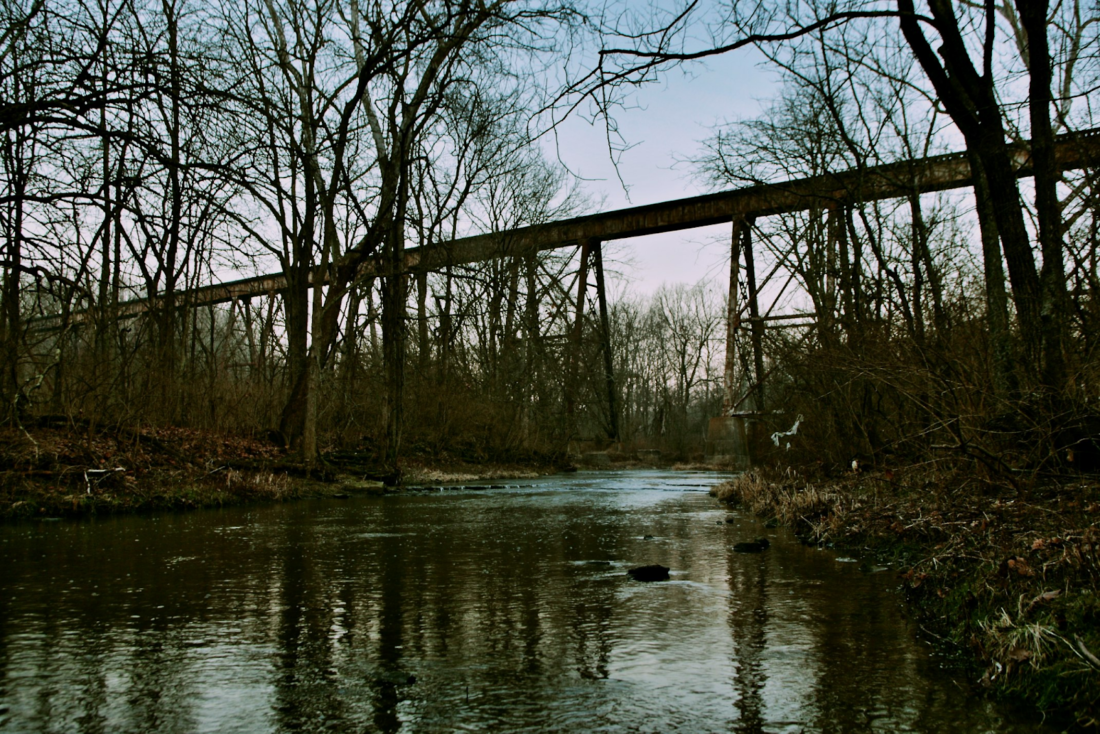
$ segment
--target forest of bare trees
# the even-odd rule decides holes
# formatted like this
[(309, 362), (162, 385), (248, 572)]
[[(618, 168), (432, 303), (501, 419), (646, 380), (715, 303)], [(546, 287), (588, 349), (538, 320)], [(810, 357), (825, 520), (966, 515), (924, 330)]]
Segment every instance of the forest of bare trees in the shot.
[[(682, 67), (753, 44), (782, 77), (782, 91), (756, 119), (736, 119), (716, 128), (695, 161), (699, 175), (716, 187), (767, 184), (850, 171), (857, 175), (800, 211), (751, 220), (762, 316), (793, 311), (805, 314), (812, 327), (761, 331), (747, 318), (739, 339), (741, 396), (757, 389), (773, 425), (786, 428), (803, 414), (800, 458), (845, 466), (852, 460), (963, 458), (995, 469), (1097, 467), (1096, 285), (1096, 179), (1092, 162), (1068, 172), (1055, 155), (1056, 140), (1085, 153), (1096, 122), (1097, 8), (1081, 2), (899, 2), (692, 4), (653, 17), (619, 16), (612, 23), (598, 67), (575, 80), (571, 89), (601, 114), (612, 118), (632, 91)], [(861, 171), (950, 151), (965, 151), (973, 176), (970, 188), (940, 192), (901, 165), (894, 184), (910, 194), (882, 200), (862, 188)], [(1031, 177), (1016, 178), (1021, 144)]]
[[(609, 286), (610, 398), (597, 308), (576, 325), (578, 257), (573, 249), (517, 255), (426, 272), (402, 272), (405, 251), (476, 233), (499, 233), (507, 253), (507, 231), (589, 212), (593, 207), (564, 167), (547, 157), (538, 136), (568, 109), (613, 116), (634, 89), (681, 66), (754, 43), (782, 76), (782, 87), (760, 117), (717, 126), (693, 160), (699, 180), (715, 190), (819, 176), (966, 150), (974, 186), (940, 193), (902, 175), (907, 197), (869, 201), (855, 187), (791, 213), (759, 217), (750, 226), (761, 316), (740, 331), (736, 385), (781, 429), (805, 415), (800, 445), (816, 460), (844, 464), (892, 456), (963, 456), (994, 468), (1071, 466), (1098, 460), (1098, 269), (1095, 168), (1062, 171), (1053, 146), (1096, 126), (1097, 13), (1087, 2), (734, 3), (619, 12), (552, 2), (361, 3), (357, 0), (202, 2), (195, 0), (4, 0), (0, 53), (3, 262), (0, 398), (6, 422), (185, 426), (231, 433), (269, 434), (310, 462), (333, 447), (370, 451), (390, 465), (406, 451), (477, 459), (564, 450), (571, 441), (610, 441), (687, 458), (702, 452), (708, 419), (722, 413), (728, 295), (725, 283), (668, 284), (647, 298)], [(266, 296), (195, 305), (192, 288), (260, 273), (279, 273), (282, 280)], [(1031, 178), (1016, 178), (1016, 143), (1029, 144)], [(763, 321), (777, 314), (801, 314), (790, 322)]]
[[(508, 3), (376, 4), (343, 3), (55, 2), (6, 2), (2, 54), (4, 165), (3, 405), (5, 421), (21, 426), (43, 420), (97, 425), (171, 425), (275, 436), (311, 462), (321, 447), (366, 448), (393, 462), (401, 446), (473, 457), (529, 451), (555, 452), (581, 433), (604, 436), (584, 363), (574, 365), (584, 384), (567, 386), (576, 253), (527, 255), (392, 278), (407, 248), (441, 243), (472, 232), (499, 232), (581, 213), (589, 205), (559, 164), (544, 159), (527, 123), (548, 92), (530, 73), (553, 67), (584, 17), (567, 4)], [(683, 445), (690, 411), (698, 435), (713, 386), (697, 349), (710, 349), (721, 304), (704, 301), (701, 290), (672, 289), (653, 305), (615, 304), (616, 324), (622, 323), (626, 421), (632, 438), (673, 431)], [(281, 273), (283, 283), (265, 297), (195, 304), (193, 288), (259, 272)], [(641, 343), (663, 345), (660, 329), (685, 331), (677, 354), (628, 356)], [(564, 404), (571, 388), (576, 395), (569, 417)], [(380, 275), (363, 275), (368, 260)]]

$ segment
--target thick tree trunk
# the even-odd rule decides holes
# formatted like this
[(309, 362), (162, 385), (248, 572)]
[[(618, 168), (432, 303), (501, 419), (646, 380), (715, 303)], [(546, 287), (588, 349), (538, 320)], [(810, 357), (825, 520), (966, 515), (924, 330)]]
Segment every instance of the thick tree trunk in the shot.
[(978, 153), (986, 174), (993, 217), (996, 222), (1012, 288), (1012, 294), (1028, 364), (1034, 373), (1039, 365), (1037, 347), (1041, 344), (1040, 297), (1039, 280), (1030, 239), (1026, 230), (1022, 203), (1014, 171), (1010, 162), (1002, 136), (1000, 141), (979, 144)]
[(981, 237), (983, 255), (987, 324), (989, 330), (993, 367), (994, 389), (999, 395), (1006, 396), (1015, 391), (1016, 385), (1013, 369), (1012, 344), (1009, 322), (1008, 303), (998, 230), (985, 173), (979, 158), (972, 152), (969, 157), (974, 185), (975, 199)]
[(929, 7), (936, 21), (941, 43), (936, 51), (930, 45), (916, 16), (912, 0), (897, 0), (902, 31), (916, 58), (927, 75), (944, 107), (963, 135), (969, 152), (980, 160), (986, 176), (992, 213), (996, 222), (1006, 261), (1023, 344), (1032, 375), (1039, 373), (1038, 345), (1042, 344), (1040, 310), (1041, 299), (1039, 278), (1025, 222), (1022, 200), (1006, 141), (1003, 112), (998, 101), (991, 69), (995, 24), (995, 9), (990, 2), (986, 9), (985, 67), (980, 74), (973, 65), (952, 4), (947, 0), (930, 0)]
[(301, 440), (304, 428), (307, 395), (309, 386), (308, 373), (309, 295), (308, 268), (296, 263), (286, 269), (287, 287), (283, 294), (284, 313), (287, 336), (287, 381), (289, 393), (281, 415), (279, 428), (289, 448), (297, 451), (301, 446)]
[[(4, 361), (0, 377), (0, 393), (5, 407), (0, 419), (6, 421), (17, 417), (19, 393), (19, 385), (17, 368), (19, 359), (19, 346), (22, 330), (20, 303), (21, 297), (22, 236), (25, 187), (26, 179), (21, 169), (15, 172), (15, 192), (6, 244), (8, 264), (4, 271), (2, 299), (2, 332), (0, 336), (0, 355)], [(19, 164), (23, 163), (19, 153)]]
[(919, 259), (924, 271), (932, 301), (933, 323), (936, 329), (942, 334), (946, 328), (946, 315), (943, 304), (942, 284), (939, 272), (935, 266), (929, 244), (930, 235), (928, 226), (925, 222), (918, 192), (914, 192), (910, 197), (909, 201), (912, 219), (914, 246), (917, 251)]
[(383, 358), (387, 397), (386, 464), (390, 469), (397, 471), (404, 424), (405, 348), (406, 340), (406, 279), (401, 271), (404, 246), (402, 228), (398, 225), (393, 227), (386, 247), (388, 256), (389, 274), (383, 279), (382, 292), (382, 328)]
[(170, 149), (168, 162), (169, 188), (169, 218), (165, 248), (160, 265), (164, 278), (157, 321), (156, 358), (162, 408), (169, 411), (169, 416), (175, 417), (176, 410), (174, 397), (177, 380), (176, 337), (176, 309), (178, 265), (183, 215), (183, 187), (181, 179), (182, 152), (181, 139), (181, 74), (178, 43), (178, 21), (173, 4), (168, 0), (161, 3), (168, 30), (169, 72), (169, 112), (168, 129)]
[(418, 338), (417, 347), (418, 351), (417, 360), (420, 381), (425, 378), (430, 360), (430, 347), (427, 308), (428, 280), (426, 271), (421, 271), (416, 274), (417, 292), (417, 316)]
[(1061, 211), (1057, 196), (1058, 178), (1054, 150), (1054, 137), (1050, 113), (1052, 72), (1047, 33), (1048, 0), (1016, 0), (1020, 20), (1028, 35), (1029, 87), (1029, 107), (1032, 143), (1031, 155), (1034, 172), (1039, 241), (1043, 262), (1039, 278), (1040, 299), (1042, 378), (1044, 386), (1056, 396), (1064, 392), (1066, 380), (1066, 368), (1063, 350), (1066, 337), (1067, 298)]

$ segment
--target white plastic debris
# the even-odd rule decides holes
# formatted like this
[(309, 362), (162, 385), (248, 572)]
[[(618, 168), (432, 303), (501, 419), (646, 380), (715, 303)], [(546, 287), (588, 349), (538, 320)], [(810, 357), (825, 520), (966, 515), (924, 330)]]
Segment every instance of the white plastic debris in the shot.
[[(780, 441), (782, 438), (796, 435), (800, 424), (804, 419), (803, 415), (799, 414), (794, 424), (788, 431), (780, 432), (776, 432), (772, 434), (771, 438), (776, 447), (780, 447)], [(786, 442), (786, 450), (790, 450), (790, 442)]]

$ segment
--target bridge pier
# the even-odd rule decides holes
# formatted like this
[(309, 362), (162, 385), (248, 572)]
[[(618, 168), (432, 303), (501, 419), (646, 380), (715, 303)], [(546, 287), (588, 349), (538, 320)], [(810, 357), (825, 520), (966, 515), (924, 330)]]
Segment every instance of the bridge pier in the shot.
[(602, 256), (602, 242), (595, 240), (593, 247), (593, 261), (596, 277), (597, 293), (601, 327), (601, 349), (604, 359), (604, 366), (609, 415), (608, 433), (610, 439), (617, 442), (620, 438), (619, 429), (618, 403), (616, 393), (611, 336), (607, 304), (606, 290)]
[[(709, 462), (731, 465), (740, 470), (747, 470), (753, 464), (750, 437), (755, 431), (756, 417), (764, 407), (763, 321), (760, 317), (751, 231), (756, 217), (752, 212), (736, 212), (732, 218), (730, 272), (728, 297), (724, 381), (723, 415), (710, 419), (705, 447), (705, 456)], [(747, 306), (749, 315), (752, 367), (750, 372), (749, 360), (740, 335), (743, 322), (742, 314)], [(741, 257), (745, 260), (745, 291), (742, 299)]]
[[(764, 411), (764, 381), (765, 375), (763, 353), (764, 319), (760, 317), (754, 255), (752, 245), (752, 229), (755, 219), (754, 213), (737, 213), (732, 220), (730, 275), (727, 310), (723, 414), (729, 415), (749, 409), (754, 412)], [(749, 356), (742, 343), (740, 332), (745, 320), (749, 321), (751, 356), (752, 360), (750, 368)], [(744, 257), (745, 286), (744, 299), (742, 299), (741, 261)], [(741, 316), (747, 307), (749, 314), (748, 320)]]
[(608, 428), (608, 439), (619, 441), (619, 421), (615, 382), (605, 279), (602, 256), (602, 243), (600, 239), (587, 238), (581, 241), (575, 314), (573, 328), (569, 372), (567, 378), (566, 411), (571, 418), (575, 413), (577, 393), (579, 387), (582, 350), (583, 322), (587, 296), (589, 267), (594, 270), (600, 323), (599, 336), (602, 355), (609, 415)]
[(738, 352), (737, 347), (737, 333), (741, 324), (740, 277), (740, 249), (743, 230), (746, 229), (747, 217), (742, 214), (735, 214), (732, 220), (731, 255), (727, 309), (726, 340), (723, 378), (724, 384), (723, 415), (733, 411), (739, 385), (737, 369)]
[(709, 463), (730, 466), (736, 470), (743, 471), (750, 469), (753, 463), (750, 447), (750, 431), (755, 423), (752, 416), (740, 415), (727, 415), (711, 418), (708, 425), (707, 438), (705, 444), (705, 457)]
[[(577, 280), (577, 290), (573, 329), (572, 328), (568, 373), (566, 377), (565, 393), (566, 412), (572, 422), (576, 407), (576, 396), (579, 383), (583, 328), (583, 320), (586, 302), (590, 240), (586, 239), (581, 242), (580, 251), (580, 259)], [(574, 425), (571, 430), (576, 430)]]

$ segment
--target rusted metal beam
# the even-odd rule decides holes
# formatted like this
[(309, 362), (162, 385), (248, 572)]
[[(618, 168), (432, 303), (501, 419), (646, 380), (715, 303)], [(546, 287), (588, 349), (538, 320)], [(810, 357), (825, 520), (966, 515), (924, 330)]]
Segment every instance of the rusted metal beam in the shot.
[(763, 339), (765, 324), (760, 318), (757, 286), (755, 272), (755, 259), (752, 240), (752, 218), (745, 230), (742, 247), (745, 264), (745, 270), (748, 300), (755, 383), (756, 387), (755, 398), (755, 410), (762, 413), (765, 409), (763, 347)]
[[(406, 253), (406, 268), (433, 270), (447, 264), (462, 264), (532, 251), (574, 246), (587, 239), (605, 241), (680, 230), (728, 222), (738, 212), (758, 217), (803, 210), (821, 205), (822, 201), (868, 201), (906, 196), (915, 188), (924, 193), (970, 186), (970, 168), (966, 153), (951, 154), (774, 184), (762, 184), (729, 191), (602, 213), (499, 233), (469, 237), (434, 246), (409, 249)], [(1072, 170), (1100, 160), (1100, 130), (1061, 136), (1056, 145), (1056, 157), (1060, 170)], [(1031, 175), (1029, 150), (1023, 145), (1012, 146), (1015, 169), (1020, 177)]]
[(593, 244), (593, 266), (595, 271), (597, 292), (601, 329), (601, 348), (604, 359), (605, 383), (607, 394), (609, 417), (609, 438), (616, 442), (620, 440), (618, 404), (616, 392), (611, 334), (606, 292), (606, 285), (603, 266), (601, 242), (597, 241)]
[(577, 294), (569, 363), (569, 373), (566, 384), (566, 411), (569, 416), (574, 415), (579, 383), (579, 376), (583, 331), (583, 323), (588, 282), (588, 268), (592, 244), (591, 240), (585, 240), (581, 243), (579, 268), (577, 278)]
[(724, 394), (724, 415), (734, 409), (736, 394), (739, 384), (737, 372), (737, 339), (742, 320), (739, 288), (740, 278), (740, 254), (744, 232), (752, 227), (745, 214), (737, 213), (732, 218), (730, 271), (727, 303), (726, 338), (723, 380)]
[[(575, 247), (586, 241), (606, 241), (661, 233), (729, 222), (736, 212), (758, 217), (803, 210), (821, 205), (822, 201), (868, 201), (906, 196), (915, 188), (921, 192), (933, 192), (970, 186), (970, 168), (966, 153), (950, 154), (774, 184), (763, 184), (717, 193), (601, 213), (496, 233), (472, 236), (445, 243), (406, 249), (403, 267), (408, 271), (433, 271), (446, 267), (558, 248)], [(285, 278), (280, 274), (271, 274), (195, 288), (175, 295), (178, 303), (192, 307), (233, 301), (284, 290)], [(1059, 136), (1054, 149), (1059, 170), (1073, 170), (1100, 161), (1100, 129)], [(115, 312), (118, 318), (132, 317), (156, 307), (158, 299), (135, 299), (119, 304)], [(1018, 177), (1032, 176), (1028, 146), (1012, 145), (1012, 154)], [(366, 262), (361, 270), (364, 276), (386, 274), (380, 259)], [(59, 322), (57, 316), (38, 319), (33, 328), (50, 328), (49, 322)], [(73, 320), (88, 320), (87, 314), (76, 314)]]

